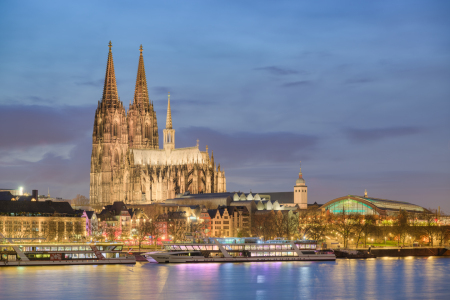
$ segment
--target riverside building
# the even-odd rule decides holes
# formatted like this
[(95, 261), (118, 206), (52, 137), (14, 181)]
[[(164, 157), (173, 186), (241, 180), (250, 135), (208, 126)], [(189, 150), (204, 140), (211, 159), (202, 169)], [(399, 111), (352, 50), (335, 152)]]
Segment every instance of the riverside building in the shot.
[(48, 200), (43, 202), (37, 201), (0, 201), (0, 233), (7, 238), (43, 238), (50, 242), (59, 241), (80, 240), (86, 236), (86, 220), (81, 217), (81, 213), (73, 210), (68, 202), (55, 202)]

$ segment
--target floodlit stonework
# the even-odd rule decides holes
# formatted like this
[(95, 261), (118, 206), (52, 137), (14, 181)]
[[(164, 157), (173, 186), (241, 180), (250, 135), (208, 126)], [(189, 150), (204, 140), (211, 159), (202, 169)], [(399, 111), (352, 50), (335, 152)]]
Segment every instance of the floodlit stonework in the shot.
[(164, 142), (163, 149), (159, 149), (159, 139), (156, 115), (153, 105), (149, 99), (142, 50), (141, 46), (134, 98), (127, 113), (118, 95), (112, 54), (110, 42), (102, 101), (98, 105), (95, 116), (93, 134), (93, 146), (91, 160), (90, 185), (90, 199), (91, 205), (98, 210), (117, 201), (122, 201), (127, 204), (147, 204), (164, 201), (169, 198), (174, 198), (176, 194), (188, 191), (193, 194), (226, 192), (226, 183), (225, 172), (216, 167), (213, 155), (209, 156), (208, 147), (205, 152), (199, 150), (198, 141), (196, 146), (187, 148), (175, 148), (175, 131), (172, 127), (172, 121), (169, 94), (166, 124), (164, 131)]
[(298, 205), (300, 209), (307, 209), (308, 204), (307, 199), (307, 187), (303, 178), (301, 168), (300, 166), (299, 178), (296, 181), (296, 183), (294, 187), (294, 204)]

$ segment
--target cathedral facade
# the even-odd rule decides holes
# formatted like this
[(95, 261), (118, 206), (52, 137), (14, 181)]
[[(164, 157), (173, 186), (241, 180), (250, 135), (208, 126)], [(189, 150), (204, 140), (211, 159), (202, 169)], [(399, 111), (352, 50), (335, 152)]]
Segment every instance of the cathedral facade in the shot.
[(102, 100), (98, 102), (94, 121), (90, 179), (90, 203), (93, 208), (99, 209), (116, 201), (122, 201), (129, 204), (148, 204), (173, 198), (179, 193), (189, 192), (193, 194), (226, 192), (226, 183), (225, 172), (215, 165), (213, 153), (210, 158), (207, 146), (205, 151), (199, 151), (198, 140), (196, 146), (187, 148), (175, 148), (175, 131), (172, 127), (172, 122), (169, 93), (166, 122), (166, 127), (163, 131), (163, 149), (159, 149), (159, 138), (156, 114), (153, 107), (153, 103), (149, 100), (143, 57), (141, 45), (134, 97), (127, 112), (118, 96), (112, 53), (110, 42)]

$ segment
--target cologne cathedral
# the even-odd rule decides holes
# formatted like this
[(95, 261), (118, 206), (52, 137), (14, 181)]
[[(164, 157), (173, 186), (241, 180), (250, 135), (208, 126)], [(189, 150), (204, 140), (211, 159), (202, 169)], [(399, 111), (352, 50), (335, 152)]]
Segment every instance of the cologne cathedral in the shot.
[(102, 100), (98, 102), (94, 121), (90, 179), (90, 202), (92, 207), (99, 209), (116, 201), (122, 201), (128, 204), (148, 204), (174, 198), (176, 194), (188, 192), (193, 194), (202, 193), (215, 193), (226, 192), (226, 183), (225, 172), (220, 170), (220, 165), (216, 168), (213, 153), (210, 158), (207, 145), (205, 151), (199, 151), (198, 140), (196, 146), (187, 148), (175, 148), (175, 131), (172, 127), (172, 122), (169, 93), (166, 122), (166, 127), (163, 131), (163, 149), (159, 149), (159, 138), (156, 114), (152, 103), (149, 99), (142, 50), (141, 45), (136, 83), (133, 101), (127, 111), (120, 100), (118, 94), (110, 41)]

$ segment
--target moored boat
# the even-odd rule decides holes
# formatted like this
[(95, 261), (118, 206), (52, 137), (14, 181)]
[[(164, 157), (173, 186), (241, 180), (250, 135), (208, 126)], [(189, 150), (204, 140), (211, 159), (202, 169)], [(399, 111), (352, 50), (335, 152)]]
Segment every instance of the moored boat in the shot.
[(256, 262), (279, 261), (333, 261), (337, 258), (332, 250), (321, 250), (317, 249), (317, 241), (307, 240), (277, 240), (263, 241), (257, 238), (210, 238), (203, 243), (186, 243), (164, 244), (165, 252), (151, 252), (144, 254), (148, 261), (162, 263), (195, 263), (218, 262)]
[(88, 265), (111, 264), (135, 264), (136, 260), (134, 256), (122, 251), (123, 249), (123, 244), (115, 243), (63, 243), (59, 244), (55, 243), (43, 243), (18, 243), (0, 244), (0, 266), (36, 266), (59, 265)]

